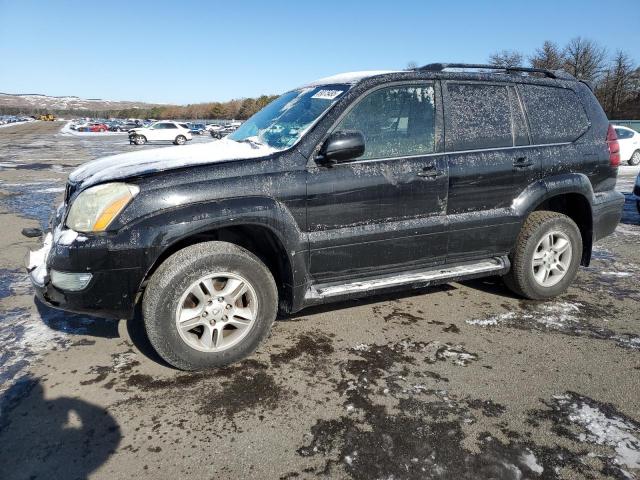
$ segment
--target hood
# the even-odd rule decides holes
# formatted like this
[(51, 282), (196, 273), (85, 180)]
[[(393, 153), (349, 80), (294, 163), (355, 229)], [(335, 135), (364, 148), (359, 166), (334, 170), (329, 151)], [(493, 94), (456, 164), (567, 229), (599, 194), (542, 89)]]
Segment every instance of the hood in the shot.
[(69, 180), (74, 183), (82, 183), (83, 188), (103, 182), (122, 179), (143, 174), (180, 168), (188, 166), (208, 164), (254, 158), (266, 156), (276, 152), (277, 150), (267, 146), (258, 145), (246, 142), (241, 143), (228, 139), (223, 139), (218, 141), (184, 146), (177, 146), (153, 149), (104, 157), (84, 164), (70, 173)]

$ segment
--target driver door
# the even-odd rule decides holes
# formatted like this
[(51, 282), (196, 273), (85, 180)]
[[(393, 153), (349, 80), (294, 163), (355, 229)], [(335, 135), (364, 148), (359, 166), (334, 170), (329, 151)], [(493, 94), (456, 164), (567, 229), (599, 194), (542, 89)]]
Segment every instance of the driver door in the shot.
[(365, 151), (362, 156), (332, 166), (314, 165), (308, 169), (307, 213), (310, 251), (310, 272), (317, 282), (328, 282), (366, 275), (376, 275), (444, 263), (447, 249), (446, 214), (448, 184), (447, 163), (440, 153), (442, 142), (442, 110), (436, 101), (438, 85), (432, 82), (414, 82), (409, 84), (389, 86), (374, 89), (355, 101), (331, 132), (358, 130), (365, 136)]
[(158, 123), (149, 127), (147, 133), (147, 140), (152, 141), (156, 141), (160, 139), (161, 134), (164, 130), (163, 129), (163, 123)]

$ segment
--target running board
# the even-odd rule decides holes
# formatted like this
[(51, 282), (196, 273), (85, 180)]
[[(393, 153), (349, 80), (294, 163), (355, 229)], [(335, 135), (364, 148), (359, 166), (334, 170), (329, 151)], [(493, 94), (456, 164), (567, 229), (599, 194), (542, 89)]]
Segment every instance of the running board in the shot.
[(335, 283), (312, 285), (305, 295), (305, 300), (309, 303), (314, 303), (320, 300), (334, 297), (353, 296), (378, 290), (409, 285), (414, 285), (420, 287), (446, 282), (463, 280), (485, 276), (489, 274), (501, 274), (509, 272), (510, 264), (509, 259), (505, 256), (488, 259), (477, 262), (432, 267), (428, 269), (405, 272), (385, 276), (373, 277), (367, 280), (340, 284)]

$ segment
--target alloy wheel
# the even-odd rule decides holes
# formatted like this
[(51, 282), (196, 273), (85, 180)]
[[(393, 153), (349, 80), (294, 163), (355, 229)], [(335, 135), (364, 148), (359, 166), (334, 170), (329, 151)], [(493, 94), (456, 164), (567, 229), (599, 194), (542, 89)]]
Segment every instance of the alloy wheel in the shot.
[(570, 266), (572, 258), (572, 248), (570, 240), (568, 236), (562, 232), (558, 231), (545, 234), (536, 247), (532, 261), (532, 268), (535, 281), (540, 285), (544, 287), (551, 287), (561, 281), (565, 276)]
[(192, 348), (204, 352), (219, 352), (227, 349), (237, 344), (248, 334), (256, 320), (258, 308), (257, 295), (252, 285), (244, 278), (236, 274), (225, 272), (216, 272), (203, 277), (190, 285), (180, 298), (175, 315), (176, 327), (183, 341)]

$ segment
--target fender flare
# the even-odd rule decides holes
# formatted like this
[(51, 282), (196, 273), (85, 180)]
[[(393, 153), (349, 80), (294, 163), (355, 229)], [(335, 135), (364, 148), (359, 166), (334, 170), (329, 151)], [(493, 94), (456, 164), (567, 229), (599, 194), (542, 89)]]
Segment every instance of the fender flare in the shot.
[(592, 209), (594, 201), (594, 194), (592, 186), (587, 176), (581, 173), (568, 173), (551, 176), (537, 181), (529, 185), (513, 202), (511, 207), (517, 216), (523, 220), (530, 213), (546, 200), (564, 194), (578, 194), (584, 196)]

